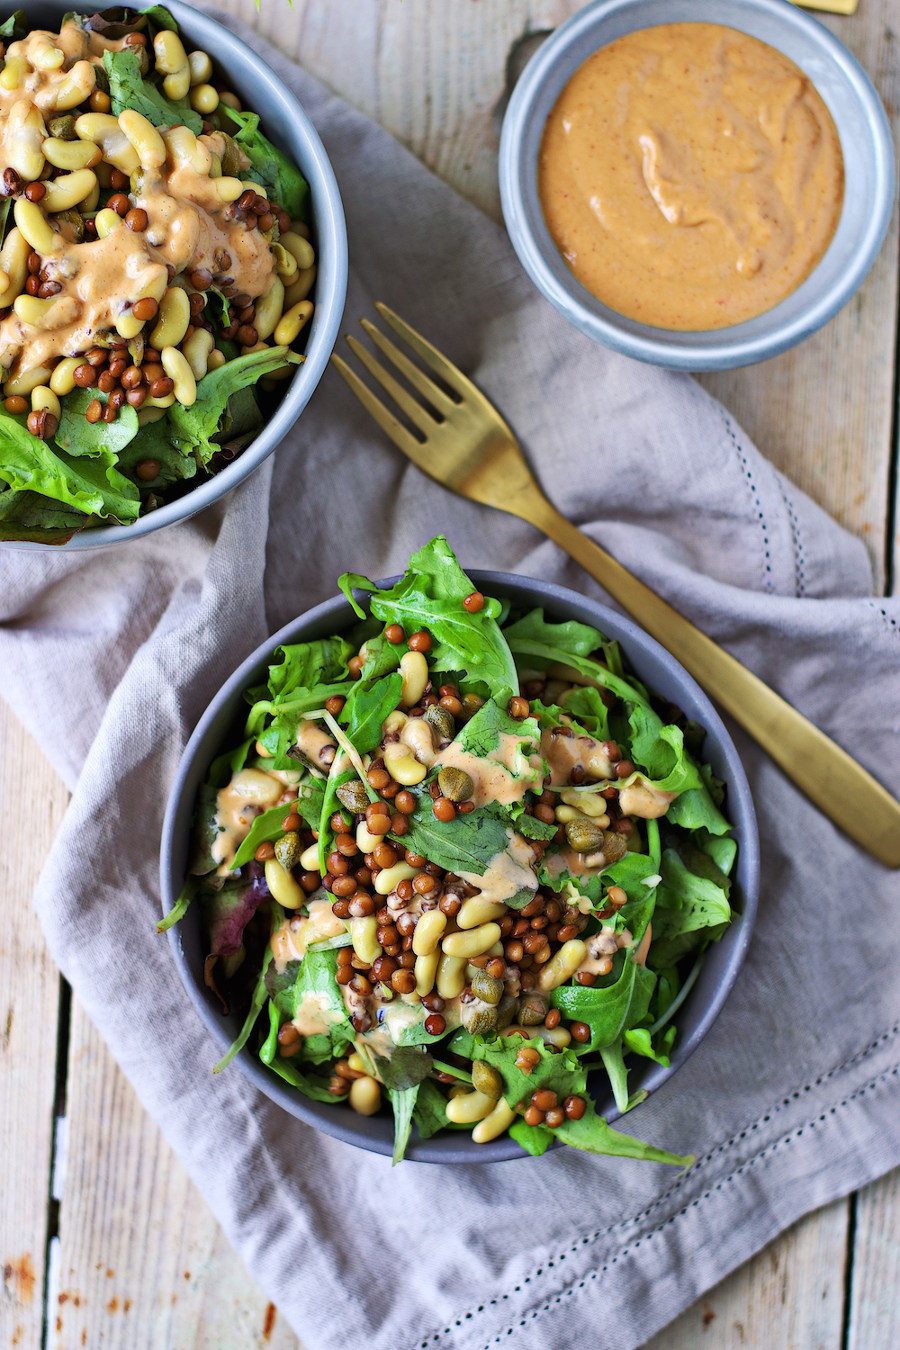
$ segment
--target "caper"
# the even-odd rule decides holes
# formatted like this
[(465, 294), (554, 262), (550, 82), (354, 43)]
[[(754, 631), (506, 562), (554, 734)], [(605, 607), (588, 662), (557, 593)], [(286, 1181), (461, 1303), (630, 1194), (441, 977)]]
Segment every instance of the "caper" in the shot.
[(369, 797), (360, 779), (354, 778), (336, 788), (336, 795), (341, 803), (349, 810), (355, 814), (364, 813), (369, 803)]
[(303, 850), (298, 832), (290, 830), (274, 843), (275, 856), (279, 863), (288, 871), (297, 865)]
[(438, 704), (431, 704), (424, 713), (424, 720), (429, 724), (440, 740), (449, 741), (454, 737), (456, 728), (453, 716), (447, 709)]
[(484, 1061), (475, 1060), (472, 1067), (472, 1078), (475, 1089), (490, 1097), (499, 1098), (503, 1089), (503, 1080), (498, 1070)]
[(461, 721), (467, 721), (477, 713), (484, 704), (484, 699), (474, 694), (465, 694), (462, 699), (462, 710), (460, 716)]
[(463, 1027), (472, 1035), (486, 1035), (497, 1030), (498, 1015), (495, 1007), (477, 998), (467, 1003), (460, 1003), (460, 1016)]
[(606, 866), (614, 863), (626, 855), (627, 849), (627, 844), (624, 836), (613, 831), (604, 831), (602, 849)]
[(603, 847), (604, 831), (593, 821), (585, 817), (568, 822), (565, 827), (566, 835), (569, 844), (576, 852), (585, 853), (595, 851)]
[(48, 135), (53, 138), (72, 142), (78, 138), (75, 129), (75, 117), (71, 115), (61, 115), (50, 119), (48, 125)]
[(495, 978), (482, 969), (472, 976), (471, 987), (476, 996), (486, 1003), (495, 1006), (499, 1003), (504, 991), (503, 981)]
[(241, 171), (242, 158), (240, 150), (232, 137), (223, 131), (218, 134), (224, 139), (224, 147), (222, 155), (222, 176), (237, 176)]
[(73, 210), (69, 210), (55, 214), (56, 221), (66, 224), (65, 235), (71, 236), (72, 242), (79, 243), (83, 241), (84, 235), (84, 220), (80, 212)]
[(501, 1031), (510, 1025), (514, 1020), (517, 1011), (518, 1001), (515, 996), (508, 994), (504, 994), (497, 1008), (498, 1017), (497, 1024), (497, 1032)]
[(438, 782), (442, 795), (454, 802), (460, 802), (467, 801), (474, 793), (474, 783), (472, 777), (466, 771), (454, 766), (446, 766), (441, 768), (438, 774)]
[(549, 1007), (548, 1000), (538, 993), (530, 992), (520, 999), (518, 1011), (518, 1020), (520, 1024), (527, 1026), (536, 1026), (543, 1023)]

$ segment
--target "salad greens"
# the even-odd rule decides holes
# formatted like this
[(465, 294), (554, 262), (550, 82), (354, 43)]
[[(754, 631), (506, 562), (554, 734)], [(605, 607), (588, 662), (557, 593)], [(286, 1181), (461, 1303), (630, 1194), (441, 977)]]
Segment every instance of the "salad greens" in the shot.
[(607, 1095), (624, 1115), (647, 1095), (630, 1084), (635, 1063), (670, 1064), (678, 1033), (673, 1018), (693, 987), (706, 946), (722, 937), (733, 919), (731, 881), (737, 848), (725, 815), (723, 787), (692, 753), (699, 734), (632, 675), (618, 644), (587, 624), (509, 608), (477, 591), (440, 536), (415, 553), (401, 580), (386, 588), (350, 572), (339, 581), (360, 623), (345, 633), (284, 646), (274, 652), (265, 684), (249, 689), (243, 737), (214, 763), (197, 802), (194, 866), (167, 926), (198, 904), (207, 936), (207, 982), (245, 1019), (230, 1055), (255, 1046), (263, 1062), (302, 1095), (369, 1114), (381, 1105), (394, 1113), (396, 1162), (413, 1139), (465, 1128), (478, 1145), (508, 1132), (524, 1151), (538, 1157), (555, 1141), (597, 1153), (685, 1166), (691, 1159), (613, 1129), (596, 1106)]
[[(99, 144), (100, 161), (87, 171), (90, 193), (66, 211), (36, 204), (58, 243), (28, 271), (14, 211), (31, 180), (53, 180), (63, 171), (23, 150), (15, 167), (0, 166), (5, 179), (0, 204), (0, 266), (11, 277), (0, 303), (0, 538), (61, 544), (80, 531), (104, 525), (129, 525), (221, 468), (259, 433), (277, 402), (279, 385), (304, 358), (274, 337), (281, 316), (308, 296), (314, 280), (308, 230), (309, 187), (299, 170), (263, 133), (257, 113), (232, 107), (237, 98), (205, 52), (195, 52), (166, 7), (120, 8), (63, 15), (65, 68), (86, 68), (84, 99), (56, 117), (38, 111), (55, 107), (44, 85), (58, 76), (55, 66), (31, 66), (32, 45), (15, 48), (33, 26), (23, 9), (0, 21), (4, 57), (23, 61), (42, 136), (74, 141), (76, 119), (89, 112), (138, 115), (164, 136), (165, 159), (141, 157), (124, 130)], [(29, 320), (27, 306), (62, 303), (72, 318), (44, 329), (53, 339), (33, 350), (40, 315)], [(5, 132), (12, 104), (0, 102), (0, 145), (13, 143)], [(169, 63), (173, 52), (192, 59), (182, 78)], [(92, 268), (111, 281), (107, 292), (88, 276)], [(143, 290), (120, 286), (119, 279), (139, 276)], [(196, 240), (191, 257), (181, 257), (183, 239)], [(157, 317), (163, 310), (183, 317), (166, 325)], [(212, 181), (234, 180), (225, 191), (211, 192)], [(36, 388), (30, 374), (47, 368)]]

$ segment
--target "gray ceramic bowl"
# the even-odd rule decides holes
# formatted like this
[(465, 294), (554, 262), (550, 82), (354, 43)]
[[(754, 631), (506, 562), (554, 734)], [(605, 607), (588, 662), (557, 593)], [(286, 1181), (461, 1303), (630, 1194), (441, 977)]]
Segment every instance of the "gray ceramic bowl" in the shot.
[[(892, 215), (895, 195), (895, 166), (888, 122), (877, 93), (855, 57), (821, 23), (785, 0), (597, 0), (560, 27), (535, 54), (514, 89), (504, 120), (500, 151), (500, 188), (505, 222), (519, 259), (538, 289), (582, 332), (619, 352), (655, 364), (683, 370), (719, 370), (762, 361), (798, 343), (826, 323), (854, 294), (875, 260)], [(667, 22), (711, 22), (740, 30), (782, 51), (810, 77), (830, 110), (840, 136), (845, 166), (844, 204), (837, 230), (822, 260), (794, 293), (770, 310), (749, 321), (714, 331), (680, 332), (650, 326), (616, 313), (581, 286), (567, 267), (546, 226), (537, 191), (538, 154), (547, 117), (572, 74), (597, 49), (630, 32)]]
[[(542, 606), (555, 618), (580, 620), (621, 641), (628, 662), (646, 684), (707, 729), (703, 754), (727, 789), (726, 806), (739, 843), (734, 902), (740, 913), (719, 943), (710, 948), (694, 987), (678, 1015), (679, 1037), (669, 1069), (643, 1060), (633, 1065), (631, 1082), (652, 1092), (663, 1084), (690, 1056), (717, 1017), (744, 959), (756, 913), (759, 865), (758, 831), (749, 787), (734, 744), (709, 699), (674, 658), (632, 622), (575, 592), (534, 579), (503, 573), (471, 571), (471, 577), (484, 592), (506, 598), (522, 608)], [(186, 746), (169, 798), (163, 826), (160, 875), (163, 913), (168, 912), (182, 887), (188, 858), (195, 798), (214, 757), (239, 740), (246, 707), (242, 691), (264, 679), (275, 646), (331, 635), (358, 622), (345, 599), (341, 597), (326, 601), (280, 630), (241, 665), (214, 698)], [(235, 1063), (260, 1090), (295, 1117), (343, 1141), (382, 1154), (391, 1155), (393, 1124), (388, 1113), (366, 1118), (344, 1108), (307, 1100), (264, 1067), (255, 1054), (244, 1050)], [(225, 1017), (203, 981), (204, 940), (197, 906), (168, 934), (173, 954), (189, 996), (222, 1049), (229, 1045), (240, 1025), (240, 1017)], [(407, 1156), (417, 1161), (447, 1163), (493, 1162), (526, 1156), (508, 1136), (481, 1147), (459, 1133), (453, 1132), (424, 1141), (414, 1138)], [(619, 1115), (604, 1085), (597, 1105), (610, 1120)], [(640, 1134), (640, 1107), (633, 1121)]]
[[(297, 421), (319, 382), (335, 343), (346, 297), (348, 266), (346, 225), (339, 190), (328, 156), (312, 123), (286, 86), (252, 49), (216, 21), (178, 0), (165, 0), (189, 46), (205, 50), (228, 75), (244, 106), (260, 114), (264, 131), (299, 166), (310, 186), (311, 227), (317, 255), (317, 274), (314, 292), (315, 310), (305, 350), (305, 360), (288, 385), (270, 420), (252, 443), (219, 473), (129, 526), (104, 526), (83, 531), (65, 544), (13, 543), (6, 547), (46, 551), (75, 550), (124, 543), (190, 517), (212, 504), (248, 477), (268, 457)], [(74, 7), (65, 0), (37, 0), (27, 8), (29, 25), (58, 25), (63, 14)], [(73, 6), (82, 13), (104, 8), (101, 0)]]

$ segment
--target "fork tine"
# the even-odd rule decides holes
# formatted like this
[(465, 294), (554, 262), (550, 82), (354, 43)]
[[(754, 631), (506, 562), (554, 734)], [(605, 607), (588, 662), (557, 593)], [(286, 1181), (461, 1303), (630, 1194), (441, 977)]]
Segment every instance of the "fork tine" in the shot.
[(407, 430), (339, 355), (332, 354), (331, 361), (366, 410), (401, 451), (417, 463), (422, 446), (411, 433)]
[(404, 413), (426, 436), (435, 430), (438, 424), (435, 418), (400, 384), (380, 361), (352, 335), (347, 335), (346, 340), (352, 351)]
[(360, 322), (364, 330), (373, 342), (419, 392), (427, 400), (444, 415), (449, 415), (458, 405), (416, 365), (385, 335), (368, 319), (362, 318)]
[(376, 301), (375, 306), (378, 312), (394, 330), (444, 382), (465, 398), (477, 391), (474, 385), (439, 351), (419, 333), (411, 327), (385, 303)]

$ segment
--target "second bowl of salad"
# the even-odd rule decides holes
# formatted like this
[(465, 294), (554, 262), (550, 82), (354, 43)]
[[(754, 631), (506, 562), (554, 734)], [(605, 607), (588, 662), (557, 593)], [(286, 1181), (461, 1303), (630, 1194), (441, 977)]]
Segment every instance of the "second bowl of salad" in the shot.
[(215, 21), (182, 4), (97, 11), (44, 2), (11, 14), (0, 8), (0, 438), (0, 540), (32, 546), (88, 547), (130, 540), (197, 512), (245, 478), (279, 443), (305, 407), (328, 361), (343, 308), (347, 271), (346, 235), (337, 184), (319, 137), (294, 97), (253, 52)]
[(185, 986), (225, 1052), (216, 1073), (236, 1062), (273, 1101), (331, 1135), (375, 1151), (425, 1161), (486, 1161), (541, 1154), (554, 1145), (679, 1165), (690, 1159), (611, 1127), (681, 1065), (714, 1021), (743, 960), (757, 903), (758, 841), (749, 790), (733, 744), (708, 699), (672, 657), (630, 622), (573, 592), (525, 577), (464, 571), (440, 536), (416, 553), (403, 577), (383, 584), (345, 573), (338, 597), (290, 624), (241, 666), (216, 697), (187, 746), (165, 816), (161, 869), (164, 921)]

